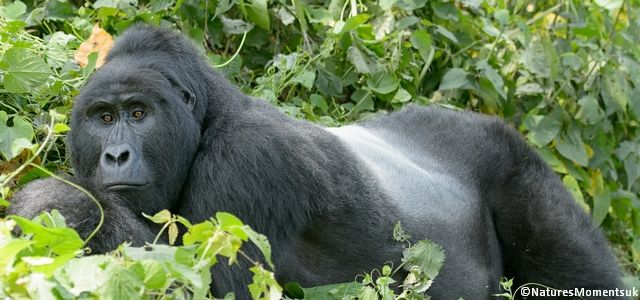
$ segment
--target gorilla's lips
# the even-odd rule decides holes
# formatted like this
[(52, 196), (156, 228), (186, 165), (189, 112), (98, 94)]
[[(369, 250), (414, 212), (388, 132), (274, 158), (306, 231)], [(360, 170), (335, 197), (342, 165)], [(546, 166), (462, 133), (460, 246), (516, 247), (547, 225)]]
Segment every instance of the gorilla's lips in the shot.
[(119, 190), (134, 189), (138, 189), (144, 187), (148, 185), (148, 183), (144, 182), (115, 182), (111, 183), (108, 183), (104, 185), (104, 189), (107, 190)]

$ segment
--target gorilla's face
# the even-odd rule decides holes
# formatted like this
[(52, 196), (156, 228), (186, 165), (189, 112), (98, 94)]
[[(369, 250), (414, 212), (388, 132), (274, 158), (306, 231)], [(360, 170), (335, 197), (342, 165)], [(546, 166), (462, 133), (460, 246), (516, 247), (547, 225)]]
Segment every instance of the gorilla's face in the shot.
[[(132, 66), (125, 63), (111, 62), (95, 73), (77, 98), (74, 107), (71, 132), (69, 138), (76, 176), (98, 196), (104, 199), (114, 196), (125, 198), (136, 212), (154, 213), (164, 208), (171, 207), (180, 196), (180, 189), (186, 180), (196, 151), (200, 133), (200, 127), (193, 118), (189, 101), (185, 99), (185, 92), (177, 87), (173, 78), (169, 78), (154, 69)], [(141, 199), (153, 199), (142, 203)]]

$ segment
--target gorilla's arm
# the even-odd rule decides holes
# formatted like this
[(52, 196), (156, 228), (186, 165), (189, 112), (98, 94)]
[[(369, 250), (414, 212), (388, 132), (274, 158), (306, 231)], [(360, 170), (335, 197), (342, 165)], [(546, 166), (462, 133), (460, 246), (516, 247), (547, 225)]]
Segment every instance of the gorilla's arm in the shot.
[(487, 169), (486, 178), (491, 177), (485, 184), (486, 197), (494, 214), (497, 232), (502, 244), (506, 272), (516, 278), (517, 284), (534, 283), (544, 284), (560, 289), (580, 288), (601, 289), (609, 289), (615, 287), (623, 287), (618, 266), (601, 231), (592, 223), (591, 219), (576, 202), (553, 171), (547, 166), (539, 155), (529, 148), (516, 131), (496, 120), (488, 129), (494, 137), (496, 144), (501, 146), (495, 154), (500, 153), (499, 162), (491, 162), (500, 167), (498, 172), (493, 173)]
[[(100, 212), (97, 206), (86, 194), (72, 186), (57, 179), (49, 178), (32, 182), (18, 192), (10, 199), (11, 203), (7, 212), (8, 215), (17, 215), (31, 219), (44, 211), (59, 210), (66, 219), (67, 225), (77, 230), (81, 237), (86, 239), (99, 223), (100, 217)], [(104, 223), (98, 232), (88, 244), (94, 253), (104, 253), (112, 250), (125, 241), (131, 241), (134, 246), (140, 246), (147, 242), (151, 242), (158, 231), (141, 216), (137, 216), (132, 212), (118, 199), (109, 199), (109, 201), (101, 201), (105, 216)]]

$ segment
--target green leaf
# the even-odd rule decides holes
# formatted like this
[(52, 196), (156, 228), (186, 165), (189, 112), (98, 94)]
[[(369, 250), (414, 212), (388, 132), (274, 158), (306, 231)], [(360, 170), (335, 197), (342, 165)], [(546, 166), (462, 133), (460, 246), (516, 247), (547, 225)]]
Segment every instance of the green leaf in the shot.
[(175, 1), (173, 0), (150, 0), (148, 5), (149, 9), (152, 13), (157, 13), (168, 9), (172, 6)]
[(66, 265), (54, 273), (54, 278), (64, 287), (75, 296), (79, 296), (82, 292), (95, 292), (108, 279), (105, 270), (107, 268), (114, 263), (113, 258), (103, 255), (93, 255), (79, 258), (68, 261)]
[(313, 71), (305, 70), (292, 78), (291, 81), (297, 83), (299, 83), (308, 90), (312, 90), (313, 84), (316, 78), (316, 74), (315, 71)]
[(491, 66), (490, 66), (486, 60), (480, 60), (476, 65), (477, 69), (489, 80), (495, 89), (502, 97), (502, 98), (506, 99), (506, 93), (504, 87), (504, 82), (502, 76)]
[(310, 103), (315, 107), (319, 108), (322, 112), (326, 114), (328, 110), (328, 105), (326, 101), (321, 95), (317, 94), (312, 94), (310, 97)]
[(370, 92), (363, 89), (357, 89), (351, 96), (351, 100), (356, 103), (354, 107), (350, 110), (354, 112), (354, 113), (358, 113), (362, 111), (374, 111), (374, 104)]
[(419, 30), (414, 32), (411, 36), (411, 41), (412, 45), (419, 53), (426, 64), (430, 64), (431, 62), (432, 41), (431, 37), (426, 30)]
[(6, 160), (10, 160), (19, 155), (24, 149), (28, 149), (32, 147), (31, 142), (34, 136), (32, 125), (27, 121), (19, 117), (13, 117), (13, 127), (9, 127), (7, 124), (9, 118), (6, 112), (0, 110), (0, 153)]
[(601, 109), (597, 99), (591, 95), (587, 95), (577, 100), (580, 107), (575, 117), (579, 120), (586, 124), (596, 124), (605, 118), (605, 112)]
[(402, 261), (406, 264), (402, 267), (408, 271), (412, 269), (412, 267), (416, 266), (430, 278), (428, 279), (435, 279), (439, 272), (444, 262), (445, 256), (442, 247), (428, 240), (422, 240), (403, 251), (403, 256)]
[(354, 29), (360, 25), (366, 22), (370, 17), (370, 15), (366, 14), (358, 14), (358, 15), (351, 17), (345, 21), (343, 26), (340, 28), (339, 34), (344, 34), (342, 33), (348, 32)]
[(455, 44), (459, 44), (459, 42), (455, 35), (456, 34), (454, 34), (442, 26), (438, 25), (436, 27), (436, 32), (440, 34), (445, 37), (451, 41)]
[(523, 65), (531, 72), (542, 77), (551, 77), (551, 69), (546, 55), (543, 43), (538, 39), (532, 41), (528, 48), (522, 53), (520, 60)]
[(251, 242), (255, 244), (259, 249), (267, 262), (269, 266), (273, 268), (273, 263), (271, 257), (272, 252), (270, 244), (266, 236), (262, 235), (247, 227), (246, 227), (245, 231), (249, 238)]
[(249, 20), (260, 27), (268, 31), (270, 30), (270, 18), (269, 16), (267, 0), (251, 0), (250, 4), (246, 6), (246, 9)]
[(151, 289), (158, 289), (162, 288), (165, 284), (167, 279), (164, 269), (160, 263), (156, 261), (152, 260), (144, 260), (140, 262), (144, 270), (144, 277), (143, 282), (146, 288)]
[(575, 177), (574, 177), (570, 175), (565, 175), (562, 180), (563, 184), (571, 194), (573, 197), (583, 208), (587, 209), (590, 207), (584, 202), (584, 197), (579, 186), (578, 182)]
[(395, 91), (399, 86), (399, 80), (394, 77), (391, 73), (387, 72), (378, 72), (370, 77), (367, 81), (367, 87), (377, 93), (382, 94), (388, 94)]
[(157, 224), (163, 224), (168, 222), (171, 221), (171, 213), (167, 210), (166, 209), (157, 213), (153, 216), (146, 215), (145, 213), (142, 213), (144, 217), (148, 219)]
[(600, 6), (608, 10), (616, 10), (622, 7), (622, 5), (624, 2), (624, 0), (595, 0), (595, 3)]
[(582, 166), (587, 166), (589, 160), (584, 144), (577, 134), (569, 136), (565, 136), (556, 139), (556, 148), (561, 155), (570, 160)]
[(246, 32), (250, 31), (253, 27), (253, 25), (245, 22), (243, 20), (226, 18), (225, 16), (221, 16), (221, 22), (223, 26), (223, 30), (226, 34), (231, 35), (236, 35), (243, 34)]
[(98, 287), (97, 291), (100, 296), (100, 299), (112, 300), (129, 299), (135, 299), (139, 298), (140, 291), (143, 290), (144, 286), (139, 277), (129, 269), (118, 265), (113, 264), (106, 271), (107, 280)]
[(65, 133), (66, 132), (70, 130), (69, 126), (65, 124), (61, 123), (56, 123), (53, 128), (53, 132), (57, 134)]
[(394, 96), (391, 101), (391, 103), (402, 103), (409, 102), (412, 98), (411, 94), (409, 92), (402, 88), (399, 88)]
[(445, 90), (456, 89), (461, 88), (469, 83), (469, 81), (467, 78), (468, 73), (464, 70), (460, 68), (452, 68), (445, 74), (439, 86), (439, 90)]
[(287, 297), (294, 299), (305, 299), (305, 296), (303, 288), (301, 287), (299, 283), (295, 282), (288, 282), (290, 283), (286, 283), (283, 287), (284, 293)]
[(378, 67), (374, 60), (366, 54), (361, 51), (357, 46), (353, 45), (348, 48), (347, 53), (347, 58), (354, 66), (359, 73), (371, 74), (377, 71)]
[(15, 46), (6, 51), (0, 66), (5, 65), (3, 84), (5, 89), (12, 93), (29, 93), (31, 89), (44, 83), (52, 73), (51, 70), (44, 60), (36, 55), (32, 52), (26, 49)]
[(27, 10), (27, 6), (22, 2), (18, 0), (17, 0), (9, 4), (4, 6), (0, 6), (0, 15), (8, 20), (16, 20), (23, 16), (26, 12)]
[(84, 243), (76, 231), (70, 228), (49, 228), (37, 223), (21, 217), (15, 216), (10, 217), (19, 225), (23, 232), (23, 234), (31, 234), (33, 235), (31, 239), (35, 247), (46, 248), (59, 255), (66, 254), (81, 249)]
[(527, 135), (528, 138), (532, 143), (541, 148), (545, 147), (550, 142), (557, 136), (560, 131), (562, 124), (560, 113), (552, 113), (552, 114), (545, 116), (532, 115), (526, 118), (524, 123), (529, 131)]
[(608, 191), (600, 194), (595, 195), (593, 199), (594, 205), (592, 213), (592, 218), (595, 225), (599, 226), (606, 217), (611, 203), (611, 195)]
[(382, 10), (387, 10), (391, 8), (394, 4), (398, 2), (398, 0), (379, 0), (378, 3), (378, 4)]

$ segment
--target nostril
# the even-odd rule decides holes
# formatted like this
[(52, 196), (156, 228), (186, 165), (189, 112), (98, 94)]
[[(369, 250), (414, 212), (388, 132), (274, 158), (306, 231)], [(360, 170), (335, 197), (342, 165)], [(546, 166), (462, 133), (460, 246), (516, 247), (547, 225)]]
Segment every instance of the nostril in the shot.
[(126, 163), (129, 157), (129, 151), (124, 151), (126, 152), (121, 153), (117, 161), (118, 165), (122, 165), (122, 164)]
[(111, 154), (110, 153), (106, 153), (105, 157), (108, 162), (112, 163), (116, 162), (116, 158)]

